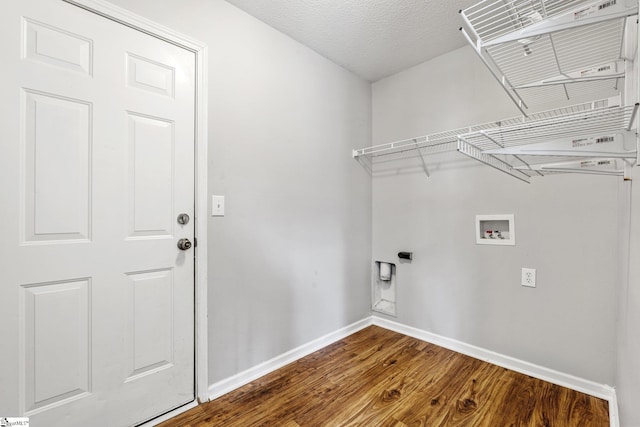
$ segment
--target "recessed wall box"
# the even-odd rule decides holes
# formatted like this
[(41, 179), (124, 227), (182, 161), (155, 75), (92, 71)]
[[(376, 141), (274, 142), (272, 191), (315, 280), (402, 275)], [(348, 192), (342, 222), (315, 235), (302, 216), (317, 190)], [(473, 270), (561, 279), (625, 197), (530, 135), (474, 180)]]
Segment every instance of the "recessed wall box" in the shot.
[(374, 266), (372, 301), (372, 310), (381, 313), (393, 316), (396, 316), (396, 266), (394, 263), (379, 261), (375, 261)]
[(514, 214), (509, 214), (507, 215), (476, 215), (476, 244), (495, 245), (515, 245), (515, 235)]

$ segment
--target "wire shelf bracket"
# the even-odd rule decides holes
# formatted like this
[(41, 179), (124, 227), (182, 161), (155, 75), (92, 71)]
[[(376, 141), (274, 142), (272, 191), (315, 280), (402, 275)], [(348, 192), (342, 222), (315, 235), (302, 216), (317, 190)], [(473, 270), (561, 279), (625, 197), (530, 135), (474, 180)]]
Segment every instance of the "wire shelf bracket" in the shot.
[(589, 174), (600, 175), (625, 176), (625, 168), (626, 162), (623, 163), (619, 160), (607, 158), (601, 158), (599, 159), (585, 160), (565, 162), (560, 162), (532, 165), (525, 168), (524, 166), (517, 166), (513, 168), (519, 170), (528, 169), (551, 173), (570, 173)]
[(526, 183), (530, 183), (530, 176), (517, 169), (513, 168), (509, 164), (494, 156), (489, 154), (485, 154), (474, 146), (466, 142), (463, 137), (458, 137), (457, 151), (467, 156), (507, 174), (512, 176)]
[[(635, 148), (636, 140), (636, 135), (634, 131), (628, 131), (624, 130), (614, 134), (611, 133), (577, 137), (559, 138), (545, 142), (512, 147), (484, 150), (484, 154), (523, 156), (556, 156), (579, 157), (593, 157), (626, 158), (635, 159), (637, 151)], [(632, 149), (626, 148), (631, 144), (635, 147)]]
[(600, 80), (616, 79), (625, 77), (624, 62), (621, 60), (598, 65), (548, 78), (535, 82), (513, 86), (513, 89), (521, 89), (553, 85), (560, 85), (569, 83), (588, 82)]

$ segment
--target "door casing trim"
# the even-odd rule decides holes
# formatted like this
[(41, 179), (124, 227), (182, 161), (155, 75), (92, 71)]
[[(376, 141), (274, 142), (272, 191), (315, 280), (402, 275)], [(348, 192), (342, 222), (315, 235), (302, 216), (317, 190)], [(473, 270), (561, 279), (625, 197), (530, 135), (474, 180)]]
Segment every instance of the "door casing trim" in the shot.
[(208, 401), (208, 371), (207, 296), (207, 220), (208, 200), (207, 196), (208, 176), (208, 153), (207, 102), (208, 90), (207, 71), (208, 49), (206, 44), (103, 0), (61, 0), (129, 27), (193, 52), (196, 58), (195, 81), (196, 93), (195, 120), (195, 234), (197, 241), (195, 252), (195, 364), (196, 398), (201, 402)]

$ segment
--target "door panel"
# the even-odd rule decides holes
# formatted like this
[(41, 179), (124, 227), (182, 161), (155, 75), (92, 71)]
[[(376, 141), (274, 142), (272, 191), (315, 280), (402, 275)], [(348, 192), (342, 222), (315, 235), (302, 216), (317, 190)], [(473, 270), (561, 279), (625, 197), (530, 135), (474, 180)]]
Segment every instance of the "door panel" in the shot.
[(130, 112), (128, 113), (129, 127), (128, 143), (129, 147), (129, 185), (128, 192), (131, 196), (129, 213), (131, 226), (130, 238), (141, 237), (149, 237), (172, 236), (173, 224), (177, 223), (173, 215), (173, 200), (172, 188), (175, 171), (174, 160), (175, 143), (174, 138), (174, 126), (172, 122), (164, 119), (145, 116)]
[(91, 160), (89, 155), (91, 147), (91, 105), (82, 101), (69, 99), (54, 95), (24, 90), (24, 147), (23, 179), (26, 185), (23, 189), (24, 207), (25, 242), (76, 240), (88, 240), (90, 235), (89, 225), (91, 216), (90, 195)]
[(24, 44), (25, 48), (24, 57), (33, 60), (86, 74), (91, 74), (92, 66), (93, 43), (91, 39), (86, 38), (73, 33), (25, 18), (23, 26), (24, 28)]
[(180, 212), (194, 217), (194, 148), (195, 58), (193, 53), (58, 0), (29, 0), (8, 3), (0, 18), (0, 49), (6, 55), (0, 87), (0, 124), (3, 130), (3, 142), (0, 146), (0, 179), (3, 183), (0, 210), (0, 256), (3, 273), (0, 289), (3, 317), (0, 328), (3, 350), (0, 354), (0, 415), (5, 416), (30, 416), (32, 426), (120, 426), (137, 424), (194, 399), (194, 250), (180, 251), (175, 243), (182, 238), (193, 239), (193, 221), (184, 225), (176, 223)]
[(172, 368), (174, 362), (173, 335), (174, 335), (172, 314), (174, 283), (172, 270), (166, 269), (157, 271), (129, 273), (128, 276), (130, 281), (128, 301), (131, 318), (127, 323), (129, 327), (127, 339), (127, 349), (130, 366), (130, 373), (126, 381), (134, 381), (141, 377), (162, 369)]
[(26, 285), (21, 288), (22, 298), (23, 322), (21, 326), (24, 331), (25, 345), (25, 411), (32, 411), (47, 405), (55, 404), (63, 400), (89, 392), (91, 377), (90, 368), (89, 324), (89, 279), (79, 279), (72, 281)]
[(157, 63), (152, 60), (131, 53), (127, 53), (128, 85), (146, 91), (172, 97), (174, 96), (175, 80), (175, 69), (165, 64)]

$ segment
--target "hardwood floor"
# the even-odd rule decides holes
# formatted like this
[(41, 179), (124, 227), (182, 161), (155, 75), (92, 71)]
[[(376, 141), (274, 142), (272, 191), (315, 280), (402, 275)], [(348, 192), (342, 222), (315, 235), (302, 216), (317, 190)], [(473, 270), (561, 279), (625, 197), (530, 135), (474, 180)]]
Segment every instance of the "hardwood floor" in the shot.
[(491, 427), (514, 426), (602, 426), (609, 427), (608, 402), (518, 373), (409, 337), (377, 327), (371, 326), (211, 402), (203, 404), (159, 426), (163, 427), (244, 426), (271, 426), (294, 427), (321, 426), (430, 426), (487, 426)]

